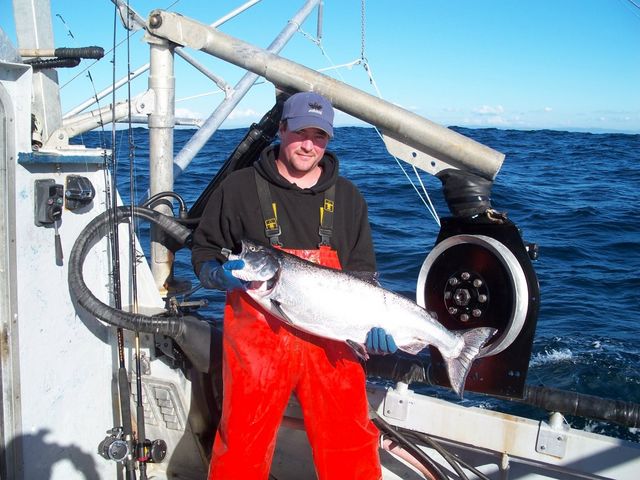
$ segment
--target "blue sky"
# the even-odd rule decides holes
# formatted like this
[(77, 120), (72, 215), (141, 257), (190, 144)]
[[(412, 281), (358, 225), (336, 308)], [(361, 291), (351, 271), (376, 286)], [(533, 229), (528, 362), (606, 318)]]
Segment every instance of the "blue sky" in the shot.
[[(366, 0), (365, 54), (382, 97), (440, 124), (480, 127), (640, 132), (640, 0)], [(302, 34), (297, 34), (281, 54), (316, 69), (353, 62), (361, 56), (361, 2), (357, 0), (325, 0), (324, 10), (322, 50)], [(113, 43), (113, 5), (107, 0), (51, 0), (56, 46), (100, 45), (109, 50)], [(243, 15), (220, 26), (221, 31), (266, 48), (302, 3), (294, 0), (263, 0)], [(222, 97), (213, 83), (176, 56), (177, 114), (207, 118)], [(68, 110), (112, 83), (112, 54), (91, 69), (95, 88), (83, 68), (93, 63), (86, 60), (74, 70), (60, 70), (63, 110)], [(196, 1), (192, 0), (166, 1), (131, 0), (131, 5), (145, 18), (154, 7), (171, 9), (209, 24), (245, 2), (238, 0)], [(223, 124), (227, 127), (244, 126), (259, 119), (274, 102), (273, 86), (262, 82), (243, 100), (237, 112)], [(363, 67), (335, 69), (331, 75), (376, 94)], [(197, 52), (193, 54), (232, 86), (241, 78), (243, 72)], [(131, 70), (147, 62), (148, 50), (139, 31), (131, 40)], [(12, 2), (0, 0), (0, 24), (10, 38), (16, 38), (7, 13)], [(116, 78), (122, 78), (128, 65), (125, 47), (116, 50)], [(315, 13), (301, 27), (308, 35), (316, 36)], [(340, 113), (335, 120), (338, 125), (359, 124), (352, 118)], [(146, 77), (134, 81), (133, 94), (146, 89)], [(118, 41), (124, 38), (119, 28)], [(127, 93), (123, 88), (118, 98)]]

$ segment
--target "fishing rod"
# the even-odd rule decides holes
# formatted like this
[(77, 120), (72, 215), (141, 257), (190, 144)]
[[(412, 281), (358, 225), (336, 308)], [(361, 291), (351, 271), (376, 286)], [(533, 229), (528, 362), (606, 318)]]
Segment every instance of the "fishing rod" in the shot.
[[(135, 480), (135, 466), (130, 455), (133, 431), (129, 401), (129, 385), (125, 366), (123, 329), (119, 326), (116, 330), (118, 361), (117, 383), (119, 395), (120, 413), (122, 420), (122, 427), (113, 427), (107, 431), (107, 436), (98, 444), (98, 453), (105, 458), (117, 461), (125, 464), (127, 480)], [(113, 285), (113, 301), (117, 309), (122, 308), (121, 293), (119, 255), (117, 246), (119, 242), (117, 228), (116, 214), (112, 208), (107, 208), (105, 228), (109, 246), (109, 251), (112, 268), (111, 274)], [(105, 178), (105, 203), (108, 207), (116, 204), (116, 195), (112, 195), (116, 188), (115, 175), (117, 164), (114, 153), (117, 145), (115, 125), (112, 125), (111, 138), (111, 155), (107, 154), (107, 149), (104, 139), (104, 134), (100, 136), (103, 150), (103, 170)], [(103, 49), (96, 47), (89, 47), (94, 50), (90, 52), (85, 49), (56, 49), (56, 55), (62, 57), (93, 55), (97, 58), (104, 55)], [(99, 104), (93, 79), (89, 70), (87, 76), (93, 88), (97, 103)], [(103, 134), (105, 133), (101, 110), (99, 108), (100, 122)], [(115, 56), (112, 61), (115, 70)], [(36, 51), (32, 56), (38, 56)], [(113, 175), (108, 174), (113, 171)], [(73, 37), (70, 30), (69, 34)]]
[[(122, 328), (116, 328), (118, 363), (118, 388), (120, 411), (122, 427), (115, 427), (107, 432), (109, 436), (105, 438), (101, 444), (103, 456), (124, 463), (127, 480), (136, 480), (135, 465), (132, 453), (133, 452), (134, 436), (130, 404), (130, 388), (125, 360), (124, 339), (124, 333)], [(120, 275), (119, 240), (118, 225), (115, 215), (117, 204), (117, 186), (116, 182), (117, 168), (115, 113), (113, 111), (111, 153), (111, 174), (106, 186), (108, 211), (113, 213), (109, 220), (109, 240), (112, 264), (112, 273), (114, 305), (117, 310), (122, 310), (122, 297)], [(114, 10), (113, 31), (114, 46), (112, 61), (112, 72), (113, 82), (115, 82), (116, 59), (115, 50), (117, 19), (117, 10)], [(112, 109), (116, 108), (115, 90), (112, 94)]]
[[(135, 446), (135, 454), (138, 464), (141, 480), (147, 480), (146, 464), (149, 459), (149, 454), (146, 447), (146, 431), (145, 427), (142, 383), (140, 335), (139, 330), (134, 331), (134, 352), (136, 387), (136, 418), (137, 434)], [(135, 194), (136, 186), (134, 171), (135, 155), (135, 143), (133, 139), (131, 89), (131, 82), (127, 82), (127, 104), (128, 108), (127, 117), (129, 173), (129, 198), (133, 199)], [(132, 304), (131, 313), (138, 313), (137, 266), (136, 231), (136, 222), (132, 220), (129, 224), (129, 250)], [(127, 51), (127, 75), (131, 77), (130, 46), (130, 35), (127, 35), (126, 41)], [(131, 211), (133, 217), (133, 202), (131, 202)]]

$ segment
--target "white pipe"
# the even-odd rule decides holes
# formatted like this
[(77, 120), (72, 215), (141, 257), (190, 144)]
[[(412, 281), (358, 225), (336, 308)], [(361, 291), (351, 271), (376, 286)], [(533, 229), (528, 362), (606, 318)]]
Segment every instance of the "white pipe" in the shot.
[[(128, 76), (122, 78), (114, 84), (70, 110), (61, 118), (66, 119), (82, 111), (108, 95), (115, 90), (145, 72), (151, 67), (149, 62), (137, 69)], [(225, 81), (208, 70), (194, 58), (185, 52), (180, 48), (176, 48), (175, 53), (181, 57), (210, 79), (224, 92), (229, 92), (230, 88)], [(238, 15), (262, 0), (251, 0), (209, 25), (215, 28)], [(141, 27), (147, 30), (147, 25), (143, 18), (131, 10), (133, 16), (129, 18)], [(117, 2), (119, 6), (124, 4)]]
[(493, 181), (501, 166), (505, 156), (501, 153), (422, 117), (330, 77), (211, 28), (196, 21), (170, 12), (156, 10), (150, 13), (149, 30), (155, 34), (179, 44), (193, 47), (252, 72), (265, 78), (281, 89), (292, 93), (299, 91), (314, 91), (327, 97), (337, 109), (378, 127), (388, 136), (443, 163), (481, 176)]
[[(184, 171), (193, 159), (246, 94), (260, 76), (256, 74), (247, 72), (235, 86), (231, 95), (226, 98), (207, 119), (199, 130), (193, 135), (176, 156), (174, 163), (174, 174), (176, 178)], [(321, 0), (308, 0), (271, 44), (268, 48), (268, 52), (277, 53), (282, 49), (295, 33), (298, 27), (318, 4)]]
[[(151, 196), (161, 192), (173, 190), (173, 144), (175, 108), (175, 86), (173, 50), (169, 46), (169, 42), (148, 36), (147, 40), (150, 44), (150, 60), (149, 89), (154, 93), (155, 105), (149, 117), (149, 132), (150, 192)], [(158, 289), (161, 293), (165, 293), (171, 278), (173, 255), (163, 244), (161, 231), (151, 228), (151, 270)], [(158, 205), (155, 209), (167, 215), (172, 215), (171, 203), (167, 205)]]

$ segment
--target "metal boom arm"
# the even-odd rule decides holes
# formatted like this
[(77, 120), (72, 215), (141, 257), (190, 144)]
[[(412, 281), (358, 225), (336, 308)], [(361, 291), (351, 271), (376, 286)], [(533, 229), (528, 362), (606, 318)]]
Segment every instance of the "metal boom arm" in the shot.
[[(220, 32), (213, 28), (177, 14), (155, 9), (150, 15), (148, 24), (150, 33), (167, 39), (177, 44), (200, 50), (262, 76), (282, 90), (291, 92), (300, 91), (314, 91), (328, 97), (337, 109), (378, 127), (389, 137), (416, 150), (402, 158), (431, 173), (450, 167), (468, 171), (492, 181), (497, 174), (504, 159), (503, 154), (415, 114), (313, 70)], [(411, 158), (420, 156), (428, 158), (422, 164), (411, 162)]]

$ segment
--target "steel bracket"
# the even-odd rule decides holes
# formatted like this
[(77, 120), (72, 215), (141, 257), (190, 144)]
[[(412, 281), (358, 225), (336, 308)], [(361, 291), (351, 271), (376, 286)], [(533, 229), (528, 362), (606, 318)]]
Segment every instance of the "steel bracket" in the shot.
[(568, 433), (570, 429), (569, 425), (565, 422), (564, 418), (559, 412), (555, 412), (550, 415), (549, 423), (542, 421), (540, 422), (536, 444), (536, 452), (560, 458), (564, 457), (566, 451), (568, 439)]
[(388, 389), (384, 400), (384, 407), (383, 412), (384, 416), (398, 420), (406, 420), (408, 415), (409, 406), (413, 403), (412, 398), (413, 392), (408, 389), (408, 385), (401, 382), (397, 384), (396, 389)]

